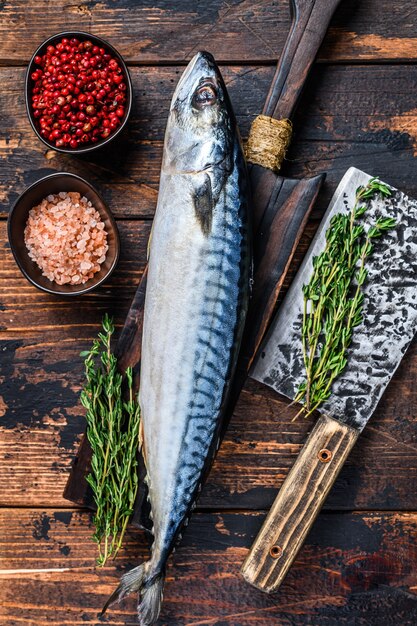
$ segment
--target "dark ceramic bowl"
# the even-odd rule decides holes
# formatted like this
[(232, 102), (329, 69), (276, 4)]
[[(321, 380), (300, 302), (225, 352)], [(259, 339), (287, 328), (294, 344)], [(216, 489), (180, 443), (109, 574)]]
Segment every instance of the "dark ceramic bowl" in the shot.
[[(110, 211), (96, 190), (86, 181), (75, 175), (67, 173), (55, 173), (39, 180), (26, 189), (16, 201), (9, 215), (8, 222), (8, 236), (11, 249), (17, 264), (25, 277), (36, 287), (46, 292), (63, 296), (74, 296), (86, 293), (94, 289), (105, 281), (111, 275), (118, 261), (120, 249), (120, 243), (116, 223)], [(30, 210), (50, 194), (56, 194), (62, 191), (71, 192), (78, 192), (92, 202), (93, 207), (99, 212), (104, 223), (107, 234), (107, 241), (109, 248), (100, 270), (92, 278), (82, 285), (59, 285), (45, 277), (36, 263), (30, 259), (24, 240), (24, 231)]]
[[(118, 136), (125, 126), (131, 111), (132, 103), (132, 84), (128, 69), (123, 58), (113, 46), (103, 39), (90, 33), (79, 31), (64, 31), (50, 37), (41, 44), (36, 50), (32, 56), (27, 69), (25, 77), (25, 98), (27, 114), (31, 125), (34, 131), (40, 140), (51, 149), (58, 152), (70, 154), (82, 154), (96, 150), (107, 144)], [(37, 124), (36, 119), (33, 114), (32, 101), (32, 90), (34, 82), (31, 78), (31, 74), (38, 68), (33, 59), (38, 55), (41, 56), (46, 52), (47, 45), (55, 45), (64, 37), (70, 38), (75, 37), (81, 41), (90, 40), (93, 44), (106, 49), (118, 60), (126, 79), (126, 97), (125, 114), (119, 127), (106, 138), (102, 139), (95, 143), (89, 144), (79, 148), (61, 148), (57, 147), (51, 142), (41, 136)]]

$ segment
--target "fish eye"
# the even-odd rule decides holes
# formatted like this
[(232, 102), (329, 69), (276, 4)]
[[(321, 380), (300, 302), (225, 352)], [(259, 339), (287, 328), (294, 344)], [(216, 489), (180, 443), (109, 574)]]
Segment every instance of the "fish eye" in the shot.
[(217, 94), (216, 90), (212, 84), (207, 83), (200, 86), (195, 92), (193, 96), (192, 103), (195, 108), (200, 109), (213, 105), (217, 102)]

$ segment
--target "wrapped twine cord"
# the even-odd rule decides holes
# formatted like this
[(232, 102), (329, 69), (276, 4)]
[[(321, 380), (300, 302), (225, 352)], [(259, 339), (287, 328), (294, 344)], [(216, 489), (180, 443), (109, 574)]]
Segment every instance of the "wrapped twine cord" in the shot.
[(268, 116), (263, 115), (259, 115), (253, 121), (245, 148), (245, 152), (247, 161), (267, 168), (277, 172), (279, 171), (287, 149), (291, 140), (292, 126), (290, 119), (285, 119), (277, 120)]

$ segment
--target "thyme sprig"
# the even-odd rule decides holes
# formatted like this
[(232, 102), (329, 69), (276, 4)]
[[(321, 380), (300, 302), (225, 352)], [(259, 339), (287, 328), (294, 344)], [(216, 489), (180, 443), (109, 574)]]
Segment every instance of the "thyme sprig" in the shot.
[(138, 486), (137, 459), (139, 440), (140, 409), (133, 390), (133, 376), (131, 368), (127, 368), (124, 377), (119, 373), (117, 359), (111, 351), (111, 339), (114, 332), (114, 324), (106, 314), (102, 322), (103, 330), (94, 341), (90, 350), (83, 352), (86, 382), (81, 393), (81, 402), (86, 409), (87, 435), (92, 449), (91, 470), (87, 480), (92, 489), (97, 509), (94, 518), (95, 530), (93, 538), (98, 545), (99, 554), (97, 562), (102, 567), (110, 556), (115, 558), (121, 546), (128, 522), (132, 514)]
[(363, 322), (363, 304), (364, 296), (362, 288), (367, 278), (366, 261), (373, 251), (375, 240), (394, 227), (396, 223), (395, 219), (379, 217), (367, 230), (360, 221), (366, 212), (370, 201), (379, 194), (383, 197), (389, 197), (392, 190), (376, 178), (372, 178), (366, 186), (360, 186), (356, 191), (354, 207), (347, 213), (338, 213), (333, 216), (326, 234), (326, 243), (324, 251), (313, 259), (313, 274), (308, 284), (303, 287), (304, 301), (303, 305), (302, 346), (306, 378), (299, 388), (294, 402), (302, 402), (303, 407), (297, 415), (303, 413), (308, 416), (330, 397), (333, 382), (341, 373), (347, 365), (347, 350), (351, 342), (354, 329)]

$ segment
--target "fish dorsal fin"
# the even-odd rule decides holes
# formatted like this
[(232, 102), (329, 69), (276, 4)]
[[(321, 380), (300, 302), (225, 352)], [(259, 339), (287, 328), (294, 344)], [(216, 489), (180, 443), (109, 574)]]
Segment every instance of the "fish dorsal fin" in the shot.
[(203, 233), (206, 237), (210, 233), (211, 228), (214, 204), (212, 186), (210, 176), (204, 173), (202, 181), (199, 176), (198, 182), (194, 181), (193, 192), (193, 198), (195, 213)]

